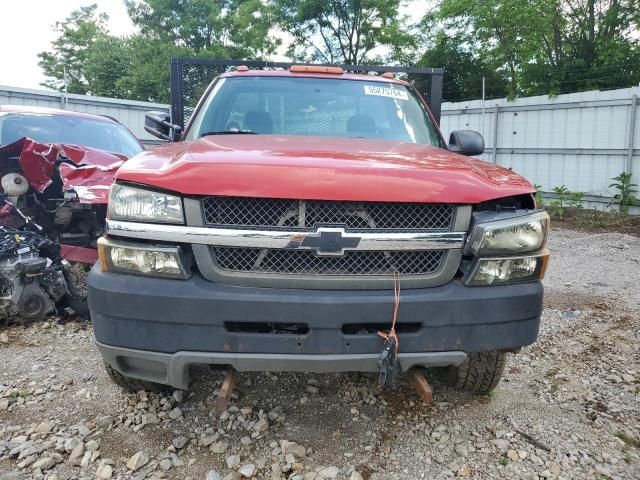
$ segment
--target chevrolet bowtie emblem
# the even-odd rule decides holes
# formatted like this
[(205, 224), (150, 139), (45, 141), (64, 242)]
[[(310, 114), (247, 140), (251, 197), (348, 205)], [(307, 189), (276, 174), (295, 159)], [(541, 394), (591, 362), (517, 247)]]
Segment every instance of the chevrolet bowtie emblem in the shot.
[[(289, 247), (309, 249), (313, 251), (318, 255), (324, 256), (328, 255), (337, 256), (344, 255), (345, 250), (349, 250), (356, 249), (360, 242), (361, 238), (357, 236), (346, 233), (343, 228), (319, 227), (315, 233), (307, 234), (301, 234), (297, 239), (292, 239)], [(299, 237), (303, 237), (299, 244), (296, 240), (300, 240)]]

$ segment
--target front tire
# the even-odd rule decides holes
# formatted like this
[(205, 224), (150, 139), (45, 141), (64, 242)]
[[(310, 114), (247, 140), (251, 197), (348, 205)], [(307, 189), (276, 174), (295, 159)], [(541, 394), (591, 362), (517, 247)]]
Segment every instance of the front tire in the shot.
[(132, 393), (136, 393), (143, 390), (158, 393), (165, 392), (169, 390), (168, 386), (152, 382), (142, 380), (126, 376), (115, 370), (112, 366), (105, 362), (104, 365), (108, 375), (112, 381), (128, 392)]
[(507, 353), (498, 351), (471, 352), (465, 361), (457, 367), (449, 367), (447, 373), (447, 383), (455, 389), (483, 395), (490, 393), (498, 384), (505, 369)]

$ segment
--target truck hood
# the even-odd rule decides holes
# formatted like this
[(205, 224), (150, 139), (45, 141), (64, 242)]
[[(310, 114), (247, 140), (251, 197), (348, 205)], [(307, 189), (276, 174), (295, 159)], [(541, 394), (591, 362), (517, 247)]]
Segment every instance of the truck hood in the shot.
[(175, 143), (154, 148), (136, 155), (122, 166), (116, 175), (117, 180), (134, 182), (187, 195), (206, 195), (329, 200), (466, 203), (476, 203), (507, 196), (530, 193), (534, 191), (530, 183), (512, 171), (486, 162), (465, 157), (432, 146), (371, 139), (272, 135), (220, 135), (206, 137), (196, 141)]

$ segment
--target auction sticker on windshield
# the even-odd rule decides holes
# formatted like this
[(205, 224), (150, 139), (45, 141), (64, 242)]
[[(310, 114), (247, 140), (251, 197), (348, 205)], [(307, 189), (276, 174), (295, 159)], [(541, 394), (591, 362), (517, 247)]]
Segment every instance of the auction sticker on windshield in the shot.
[(364, 90), (366, 95), (370, 95), (381, 96), (404, 100), (408, 100), (408, 95), (406, 91), (401, 90), (393, 88), (383, 87), (368, 85), (364, 85)]

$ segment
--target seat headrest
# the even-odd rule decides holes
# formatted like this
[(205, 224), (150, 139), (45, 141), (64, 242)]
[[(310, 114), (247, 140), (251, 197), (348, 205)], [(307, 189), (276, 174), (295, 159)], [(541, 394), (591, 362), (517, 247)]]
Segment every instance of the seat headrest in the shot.
[(261, 111), (249, 111), (244, 114), (243, 125), (244, 129), (263, 134), (269, 134), (273, 133), (273, 121), (271, 116), (269, 113)]

